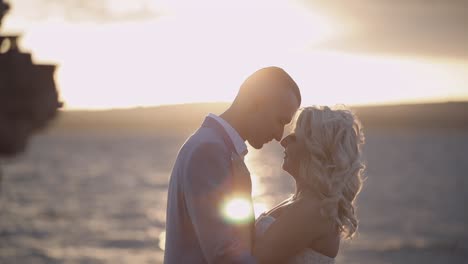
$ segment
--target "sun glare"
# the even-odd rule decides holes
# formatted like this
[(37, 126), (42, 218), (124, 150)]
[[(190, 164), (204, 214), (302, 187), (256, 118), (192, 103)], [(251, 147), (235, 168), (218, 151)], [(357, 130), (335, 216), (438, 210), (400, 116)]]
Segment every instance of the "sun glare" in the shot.
[[(260, 67), (281, 63), (281, 57), (290, 52), (305, 50), (310, 44), (323, 40), (332, 34), (333, 28), (330, 22), (292, 2), (284, 1), (236, 1), (228, 4), (215, 1), (179, 1), (155, 0), (146, 4), (153, 12), (158, 6), (162, 10), (152, 19), (129, 21), (116, 21), (104, 23), (74, 22), (56, 16), (29, 25), (20, 18), (12, 17), (6, 24), (16, 28), (15, 21), (21, 20), (25, 31), (21, 44), (27, 50), (32, 51), (37, 61), (49, 61), (59, 64), (56, 79), (65, 108), (109, 108), (207, 101), (231, 101), (241, 81), (250, 73)], [(110, 6), (108, 12), (119, 14), (128, 9), (132, 10), (140, 8), (138, 4), (120, 0)]]
[[(261, 67), (275, 65), (285, 68), (297, 81), (303, 93), (304, 104), (359, 104), (406, 100), (462, 98), (468, 99), (466, 87), (468, 72), (466, 65), (440, 64), (400, 59), (328, 52), (322, 49), (314, 49), (315, 45), (347, 33), (346, 25), (303, 6), (297, 1), (262, 0), (258, 1), (239, 0), (227, 3), (213, 0), (192, 1), (184, 0), (168, 0), (126, 1), (120, 0), (109, 5), (109, 12), (117, 15), (144, 7), (150, 9), (154, 17), (131, 20), (118, 20), (101, 23), (90, 21), (71, 21), (57, 14), (38, 21), (29, 21), (13, 12), (5, 21), (4, 32), (24, 32), (19, 45), (32, 52), (36, 62), (52, 62), (59, 65), (56, 75), (57, 84), (66, 109), (133, 107), (195, 102), (231, 101), (244, 78)], [(23, 9), (32, 8), (27, 5), (21, 5)]]
[(158, 245), (160, 249), (164, 251), (165, 249), (166, 233), (167, 232), (163, 231), (159, 234), (158, 238), (159, 242)]
[(223, 209), (223, 214), (228, 220), (236, 222), (242, 222), (247, 220), (251, 218), (252, 216), (252, 210), (250, 202), (246, 199), (242, 198), (233, 198), (226, 203)]

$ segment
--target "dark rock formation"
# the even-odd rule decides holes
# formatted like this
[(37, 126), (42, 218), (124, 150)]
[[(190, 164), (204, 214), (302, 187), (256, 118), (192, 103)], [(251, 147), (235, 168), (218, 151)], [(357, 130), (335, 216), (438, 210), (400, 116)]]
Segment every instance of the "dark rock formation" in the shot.
[[(58, 100), (58, 95), (54, 79), (55, 65), (36, 64), (32, 60), (31, 54), (22, 52), (17, 45), (18, 36), (12, 35), (0, 35), (0, 156), (12, 156), (24, 150), (27, 144), (28, 139), (33, 133), (46, 126), (51, 119), (52, 121), (58, 110), (62, 105)], [(0, 27), (3, 18), (9, 9), (9, 5), (0, 0)]]

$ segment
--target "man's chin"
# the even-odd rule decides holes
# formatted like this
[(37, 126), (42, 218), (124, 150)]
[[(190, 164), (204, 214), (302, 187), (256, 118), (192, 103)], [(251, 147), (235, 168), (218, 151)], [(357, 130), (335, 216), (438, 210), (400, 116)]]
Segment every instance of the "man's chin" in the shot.
[(259, 146), (252, 146), (253, 148), (258, 150), (262, 149), (263, 145), (263, 144)]
[(253, 142), (249, 142), (250, 145), (255, 149), (260, 150), (263, 146), (265, 144), (261, 143)]

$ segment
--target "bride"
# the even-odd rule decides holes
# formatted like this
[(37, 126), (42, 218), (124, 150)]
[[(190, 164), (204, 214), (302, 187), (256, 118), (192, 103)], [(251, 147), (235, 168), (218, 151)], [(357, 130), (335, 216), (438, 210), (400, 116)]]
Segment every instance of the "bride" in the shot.
[[(255, 238), (253, 248), (253, 254), (259, 263), (334, 263), (334, 259), (338, 253), (340, 240), (352, 238), (358, 228), (358, 223), (355, 213), (354, 201), (362, 186), (362, 174), (365, 167), (361, 159), (361, 148), (364, 142), (364, 137), (361, 125), (357, 118), (350, 110), (326, 107), (307, 107), (300, 110), (295, 122), (293, 132), (284, 138), (281, 142), (285, 155), (282, 168), (294, 178), (296, 185), (296, 191), (292, 196), (259, 217), (255, 224)], [(245, 176), (248, 172), (242, 162), (235, 160), (233, 165), (235, 174)]]

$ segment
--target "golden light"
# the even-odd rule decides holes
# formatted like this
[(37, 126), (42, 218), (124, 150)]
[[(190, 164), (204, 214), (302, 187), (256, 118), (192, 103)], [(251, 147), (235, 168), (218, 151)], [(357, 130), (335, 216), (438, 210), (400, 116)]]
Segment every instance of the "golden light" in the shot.
[(268, 209), (267, 205), (265, 203), (259, 202), (254, 202), (254, 212), (256, 220), (263, 212), (264, 212)]
[(419, 61), (413, 58), (405, 59), (396, 57), (353, 55), (319, 49), (317, 44), (342, 37), (349, 33), (349, 26), (316, 10), (305, 8), (300, 1), (239, 0), (227, 3), (213, 0), (190, 1), (186, 0), (152, 0), (130, 1), (118, 0), (108, 5), (106, 11), (117, 16), (143, 8), (150, 9), (155, 16), (130, 20), (112, 20), (106, 23), (72, 21), (61, 15), (50, 16), (36, 20), (25, 17), (14, 10), (35, 13), (34, 5), (19, 2), (5, 20), (3, 31), (8, 32), (23, 32), (19, 45), (34, 54), (36, 62), (51, 62), (59, 65), (56, 74), (56, 81), (66, 109), (84, 108), (88, 109), (145, 106), (198, 102), (231, 101), (243, 79), (249, 74), (261, 67), (275, 65), (285, 68), (298, 83), (303, 93), (304, 104), (359, 104), (427, 100), (467, 100), (468, 96), (466, 87), (468, 66), (450, 61)]
[(165, 249), (165, 248), (166, 232), (164, 231), (162, 231), (159, 236), (158, 239), (159, 237), (159, 241), (158, 245), (160, 249), (164, 251)]
[(265, 186), (262, 182), (262, 177), (258, 175), (264, 176), (272, 174), (271, 168), (265, 164), (264, 156), (262, 156), (260, 151), (254, 149), (248, 144), (248, 150), (249, 154), (245, 156), (244, 162), (245, 162), (251, 174), (252, 190), (253, 208), (256, 219), (264, 212), (269, 208), (269, 204), (265, 202), (264, 195), (266, 191)]
[(262, 195), (265, 192), (264, 187), (261, 183), (259, 176), (256, 175), (258, 174), (252, 173), (251, 173), (252, 191), (252, 197), (258, 197)]
[(251, 177), (252, 189), (252, 194), (251, 194), (253, 198), (259, 197), (264, 194), (265, 190), (265, 189), (261, 182), (261, 178), (259, 175), (259, 171), (263, 176), (266, 173), (261, 166), (262, 162), (260, 154), (257, 150), (253, 149), (249, 144), (248, 146), (248, 150), (249, 154), (245, 156), (244, 161), (246, 165), (249, 169)]
[[(245, 76), (263, 66), (282, 63), (282, 57), (288, 57), (288, 53), (306, 49), (309, 45), (323, 40), (332, 34), (334, 29), (327, 19), (288, 1), (253, 1), (241, 0), (226, 4), (211, 0), (196, 1), (176, 0), (145, 1), (145, 6), (158, 14), (151, 18), (137, 20), (115, 21), (104, 23), (87, 22), (83, 23), (74, 22), (60, 16), (49, 18), (32, 23), (17, 15), (6, 20), (6, 28), (11, 31), (20, 30), (25, 32), (20, 43), (27, 50), (31, 50), (38, 61), (50, 61), (59, 64), (56, 79), (66, 109), (83, 108), (88, 109), (145, 106), (204, 101), (230, 101), (235, 95), (236, 89)], [(142, 7), (142, 1), (120, 1), (108, 5), (108, 13), (119, 15)], [(23, 9), (31, 8), (24, 4)], [(259, 11), (262, 15), (259, 20)]]
[(248, 220), (251, 219), (252, 215), (252, 207), (248, 199), (242, 198), (234, 198), (228, 201), (227, 201), (223, 208), (223, 214), (226, 219), (230, 221), (237, 222), (243, 222)]

